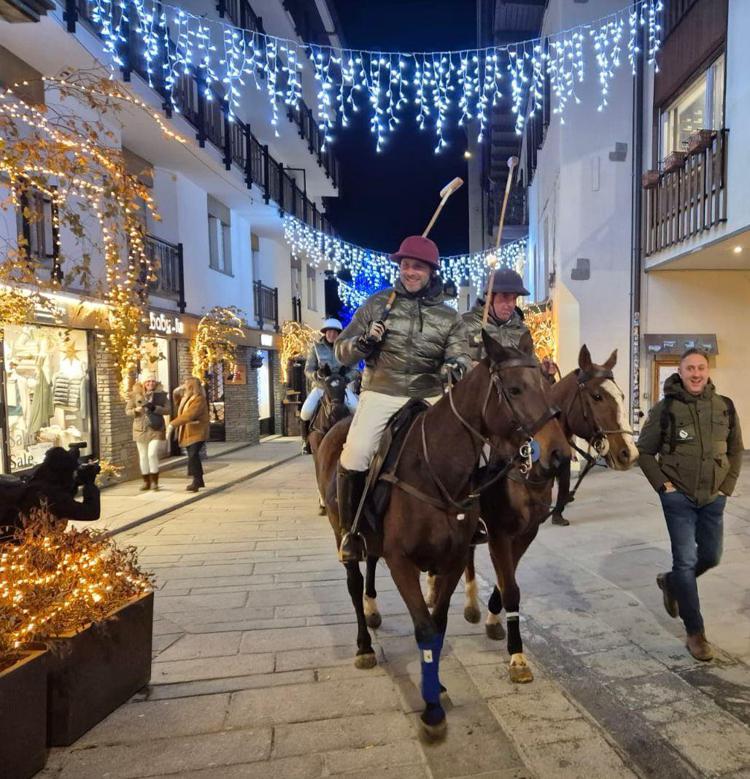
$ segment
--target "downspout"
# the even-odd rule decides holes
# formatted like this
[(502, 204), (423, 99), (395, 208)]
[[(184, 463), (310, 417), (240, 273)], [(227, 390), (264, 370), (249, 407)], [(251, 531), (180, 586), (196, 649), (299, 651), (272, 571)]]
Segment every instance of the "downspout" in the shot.
[(632, 145), (633, 151), (632, 168), (631, 219), (631, 283), (630, 306), (630, 359), (629, 364), (630, 412), (632, 428), (637, 432), (642, 414), (640, 407), (641, 299), (642, 248), (642, 197), (641, 176), (643, 169), (643, 158), (644, 86), (646, 63), (646, 45), (644, 28), (641, 28), (639, 45), (641, 54), (638, 60), (633, 85), (633, 98)]

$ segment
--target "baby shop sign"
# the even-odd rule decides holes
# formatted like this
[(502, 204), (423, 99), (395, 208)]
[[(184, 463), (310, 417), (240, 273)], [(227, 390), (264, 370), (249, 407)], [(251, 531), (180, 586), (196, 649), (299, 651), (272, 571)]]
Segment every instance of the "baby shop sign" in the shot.
[(180, 335), (184, 334), (185, 329), (183, 321), (180, 317), (163, 313), (150, 311), (149, 314), (149, 329), (154, 332), (165, 335)]

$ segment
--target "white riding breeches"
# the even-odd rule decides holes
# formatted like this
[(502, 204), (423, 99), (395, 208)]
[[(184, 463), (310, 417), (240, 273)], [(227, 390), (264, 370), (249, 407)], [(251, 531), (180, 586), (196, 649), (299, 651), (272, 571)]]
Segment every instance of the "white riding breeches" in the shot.
[[(363, 471), (368, 469), (371, 461), (377, 450), (389, 419), (409, 401), (409, 397), (387, 395), (367, 390), (361, 394), (359, 405), (353, 419), (340, 459), (341, 466), (350, 471)], [(425, 399), (431, 405), (437, 402), (442, 395)]]
[(159, 473), (159, 454), (161, 449), (164, 445), (164, 441), (157, 439), (146, 442), (136, 442), (139, 456), (139, 462), (141, 473), (144, 475), (155, 474)]
[[(324, 389), (316, 387), (311, 390), (302, 406), (300, 413), (301, 420), (308, 421), (312, 418), (324, 393)], [(345, 394), (345, 403), (350, 412), (354, 414), (358, 405), (358, 397), (348, 385)]]

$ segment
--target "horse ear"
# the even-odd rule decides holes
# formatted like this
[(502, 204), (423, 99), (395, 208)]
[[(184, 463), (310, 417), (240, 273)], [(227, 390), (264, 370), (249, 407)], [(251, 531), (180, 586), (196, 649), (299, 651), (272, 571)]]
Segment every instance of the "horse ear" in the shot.
[(617, 361), (617, 349), (615, 349), (607, 360), (602, 366), (608, 370), (612, 370), (615, 365)]
[(338, 371), (339, 375), (342, 377), (346, 376), (347, 371), (347, 367), (345, 366), (341, 366)]
[(519, 341), (518, 348), (521, 352), (525, 354), (530, 355), (534, 353), (534, 346), (533, 339), (529, 331), (525, 331), (521, 337)]
[(579, 367), (582, 371), (587, 371), (591, 370), (593, 365), (590, 353), (585, 343), (580, 349), (578, 361)]
[(482, 339), (485, 351), (493, 363), (500, 363), (512, 357), (511, 352), (494, 339), (483, 328), (482, 333)]
[(323, 368), (322, 371), (323, 375), (327, 377), (331, 375), (330, 365), (326, 363)]

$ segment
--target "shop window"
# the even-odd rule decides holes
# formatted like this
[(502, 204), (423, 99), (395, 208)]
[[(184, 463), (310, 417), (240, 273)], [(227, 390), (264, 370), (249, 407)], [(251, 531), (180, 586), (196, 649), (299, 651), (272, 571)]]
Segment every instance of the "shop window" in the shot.
[(9, 325), (5, 327), (3, 346), (4, 367), (3, 378), (5, 405), (5, 430), (10, 458), (10, 471), (16, 471), (38, 465), (49, 447), (85, 443), (81, 450), (82, 455), (93, 454), (91, 388), (93, 378), (89, 369), (87, 339), (85, 331), (31, 325), (17, 326)]
[(672, 151), (684, 151), (690, 135), (697, 130), (706, 129), (720, 130), (724, 126), (724, 98), (725, 60), (722, 54), (675, 100), (661, 112), (661, 146), (660, 150), (662, 159), (666, 158)]
[(315, 267), (311, 265), (307, 265), (307, 295), (308, 309), (312, 311), (318, 311), (317, 296), (317, 273)]

